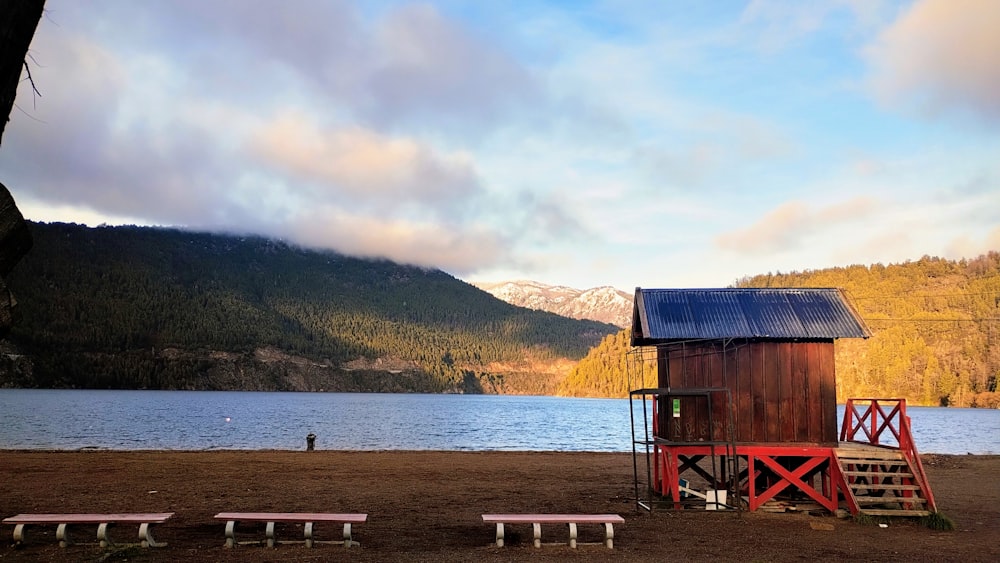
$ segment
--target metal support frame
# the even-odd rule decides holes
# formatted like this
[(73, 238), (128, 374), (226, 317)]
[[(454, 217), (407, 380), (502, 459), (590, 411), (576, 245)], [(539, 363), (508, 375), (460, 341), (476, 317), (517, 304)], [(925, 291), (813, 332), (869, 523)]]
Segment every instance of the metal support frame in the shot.
[[(675, 390), (668, 388), (647, 388), (630, 391), (630, 412), (632, 421), (634, 486), (638, 507), (651, 511), (656, 503), (652, 495), (670, 496), (674, 509), (682, 508), (679, 476), (685, 471), (691, 470), (697, 473), (716, 489), (726, 489), (733, 498), (739, 498), (736, 479), (739, 470), (736, 462), (731, 391), (727, 388), (715, 388)], [(704, 397), (707, 401), (709, 416), (709, 427), (714, 430), (714, 424), (711, 418), (714, 410), (713, 396), (723, 395), (729, 422), (725, 427), (725, 439), (694, 442), (681, 442), (666, 440), (660, 437), (658, 431), (658, 400), (685, 397)], [(643, 431), (642, 436), (637, 436), (635, 402), (638, 396), (642, 402), (641, 416)], [(645, 496), (643, 501), (638, 458), (644, 456), (646, 465)], [(712, 502), (714, 508), (741, 508), (738, 501), (735, 505), (721, 504), (716, 497)], [(704, 457), (709, 457), (711, 464), (710, 473), (697, 465)], [(652, 413), (648, 408), (651, 399)]]

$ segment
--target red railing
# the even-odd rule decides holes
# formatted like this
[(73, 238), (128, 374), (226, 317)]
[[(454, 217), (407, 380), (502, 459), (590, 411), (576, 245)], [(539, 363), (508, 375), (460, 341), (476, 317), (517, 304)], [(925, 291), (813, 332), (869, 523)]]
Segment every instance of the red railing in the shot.
[[(874, 445), (885, 445), (882, 440), (882, 435), (888, 430), (897, 443), (888, 445), (895, 447), (902, 444), (899, 427), (903, 426), (898, 422), (906, 417), (905, 410), (905, 399), (852, 398), (847, 400), (840, 437), (840, 441), (856, 442)], [(894, 403), (891, 409), (887, 411), (883, 407), (883, 403)], [(867, 403), (867, 408), (859, 413), (859, 403)], [(856, 439), (859, 431), (865, 435), (863, 440)]]
[[(901, 399), (852, 398), (847, 400), (840, 436), (840, 441), (854, 442), (898, 448), (914, 470), (914, 476), (926, 497), (928, 509), (936, 513), (936, 507), (931, 490), (924, 471), (920, 457), (912, 437), (910, 418), (906, 413), (906, 400)], [(895, 440), (896, 444), (882, 444), (882, 436), (887, 430)], [(863, 434), (865, 439), (857, 439), (859, 432)], [(863, 411), (858, 411), (859, 407), (863, 407), (867, 404)]]

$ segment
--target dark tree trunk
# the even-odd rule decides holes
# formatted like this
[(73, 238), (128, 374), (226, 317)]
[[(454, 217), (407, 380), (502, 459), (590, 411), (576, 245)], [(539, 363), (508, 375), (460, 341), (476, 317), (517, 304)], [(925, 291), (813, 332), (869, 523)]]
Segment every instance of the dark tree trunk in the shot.
[(17, 263), (28, 251), (32, 245), (32, 238), (27, 225), (18, 209), (12, 196), (4, 185), (0, 182), (0, 276), (6, 277)]
[[(27, 52), (44, 9), (44, 0), (0, 0), (0, 118), (0, 142), (12, 110)], [(5, 277), (14, 266), (31, 248), (32, 240), (29, 230), (12, 196), (4, 185), (0, 183), (0, 275)], [(16, 302), (0, 276), (0, 336), (6, 336), (14, 319)]]
[(32, 247), (33, 242), (28, 226), (6, 187), (0, 182), (0, 338), (5, 337), (16, 318), (16, 300), (7, 287), (4, 279), (14, 266), (28, 251)]
[(0, 114), (3, 118), (0, 122), (0, 142), (12, 110), (26, 55), (36, 28), (44, 9), (44, 0), (3, 0), (0, 4)]

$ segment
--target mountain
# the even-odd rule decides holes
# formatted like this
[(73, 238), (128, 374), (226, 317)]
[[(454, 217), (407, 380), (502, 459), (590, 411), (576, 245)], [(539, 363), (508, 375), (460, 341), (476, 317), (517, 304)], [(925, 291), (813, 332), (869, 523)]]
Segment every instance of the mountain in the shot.
[(510, 305), (441, 271), (300, 248), (275, 240), (132, 226), (89, 228), (81, 225), (28, 223), (35, 245), (6, 280), (18, 303), (19, 320), (0, 347), (0, 387), (54, 387), (184, 389), (385, 391), (538, 394), (553, 394), (572, 366), (616, 327), (593, 321), (576, 320)]
[(506, 281), (494, 283), (474, 281), (473, 285), (508, 303), (526, 308), (551, 312), (563, 316), (576, 319), (588, 319), (611, 324), (622, 328), (631, 327), (633, 303), (633, 295), (609, 286), (604, 286), (583, 290), (562, 286), (553, 286), (531, 281)]

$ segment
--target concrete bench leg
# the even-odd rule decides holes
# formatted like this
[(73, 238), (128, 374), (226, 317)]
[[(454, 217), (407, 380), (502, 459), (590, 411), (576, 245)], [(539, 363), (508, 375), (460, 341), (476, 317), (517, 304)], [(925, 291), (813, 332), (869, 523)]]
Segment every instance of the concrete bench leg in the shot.
[(101, 547), (106, 548), (114, 545), (108, 534), (108, 529), (112, 523), (105, 523), (107, 522), (98, 524), (97, 533), (97, 538)]
[(163, 547), (168, 544), (166, 542), (160, 543), (156, 542), (152, 534), (152, 523), (141, 523), (138, 532), (141, 547)]
[(306, 522), (303, 529), (304, 533), (305, 545), (306, 548), (313, 548), (313, 522)]
[(569, 546), (575, 549), (577, 546), (577, 527), (576, 523), (568, 523), (569, 531)]
[(16, 524), (13, 533), (13, 539), (16, 544), (20, 544), (24, 542), (24, 524)]
[(534, 547), (539, 548), (541, 547), (541, 527), (540, 523), (533, 523), (533, 541)]
[(236, 546), (235, 537), (235, 527), (236, 521), (231, 520), (227, 522), (225, 529), (226, 543), (226, 548), (232, 548)]
[(499, 548), (504, 546), (504, 524), (500, 522), (496, 522), (496, 544)]
[(613, 524), (608, 521), (605, 525), (605, 544), (607, 548), (612, 549), (613, 547), (613, 541), (614, 535)]
[(275, 522), (267, 522), (265, 531), (267, 539), (267, 547), (271, 548), (275, 547)]
[(349, 548), (353, 546), (360, 546), (360, 543), (353, 541), (352, 536), (352, 524), (348, 522), (344, 524), (343, 533), (343, 537), (345, 548)]
[(72, 541), (69, 535), (68, 524), (64, 523), (61, 523), (57, 525), (56, 537), (59, 542), (60, 547), (66, 548), (68, 545), (72, 545)]

